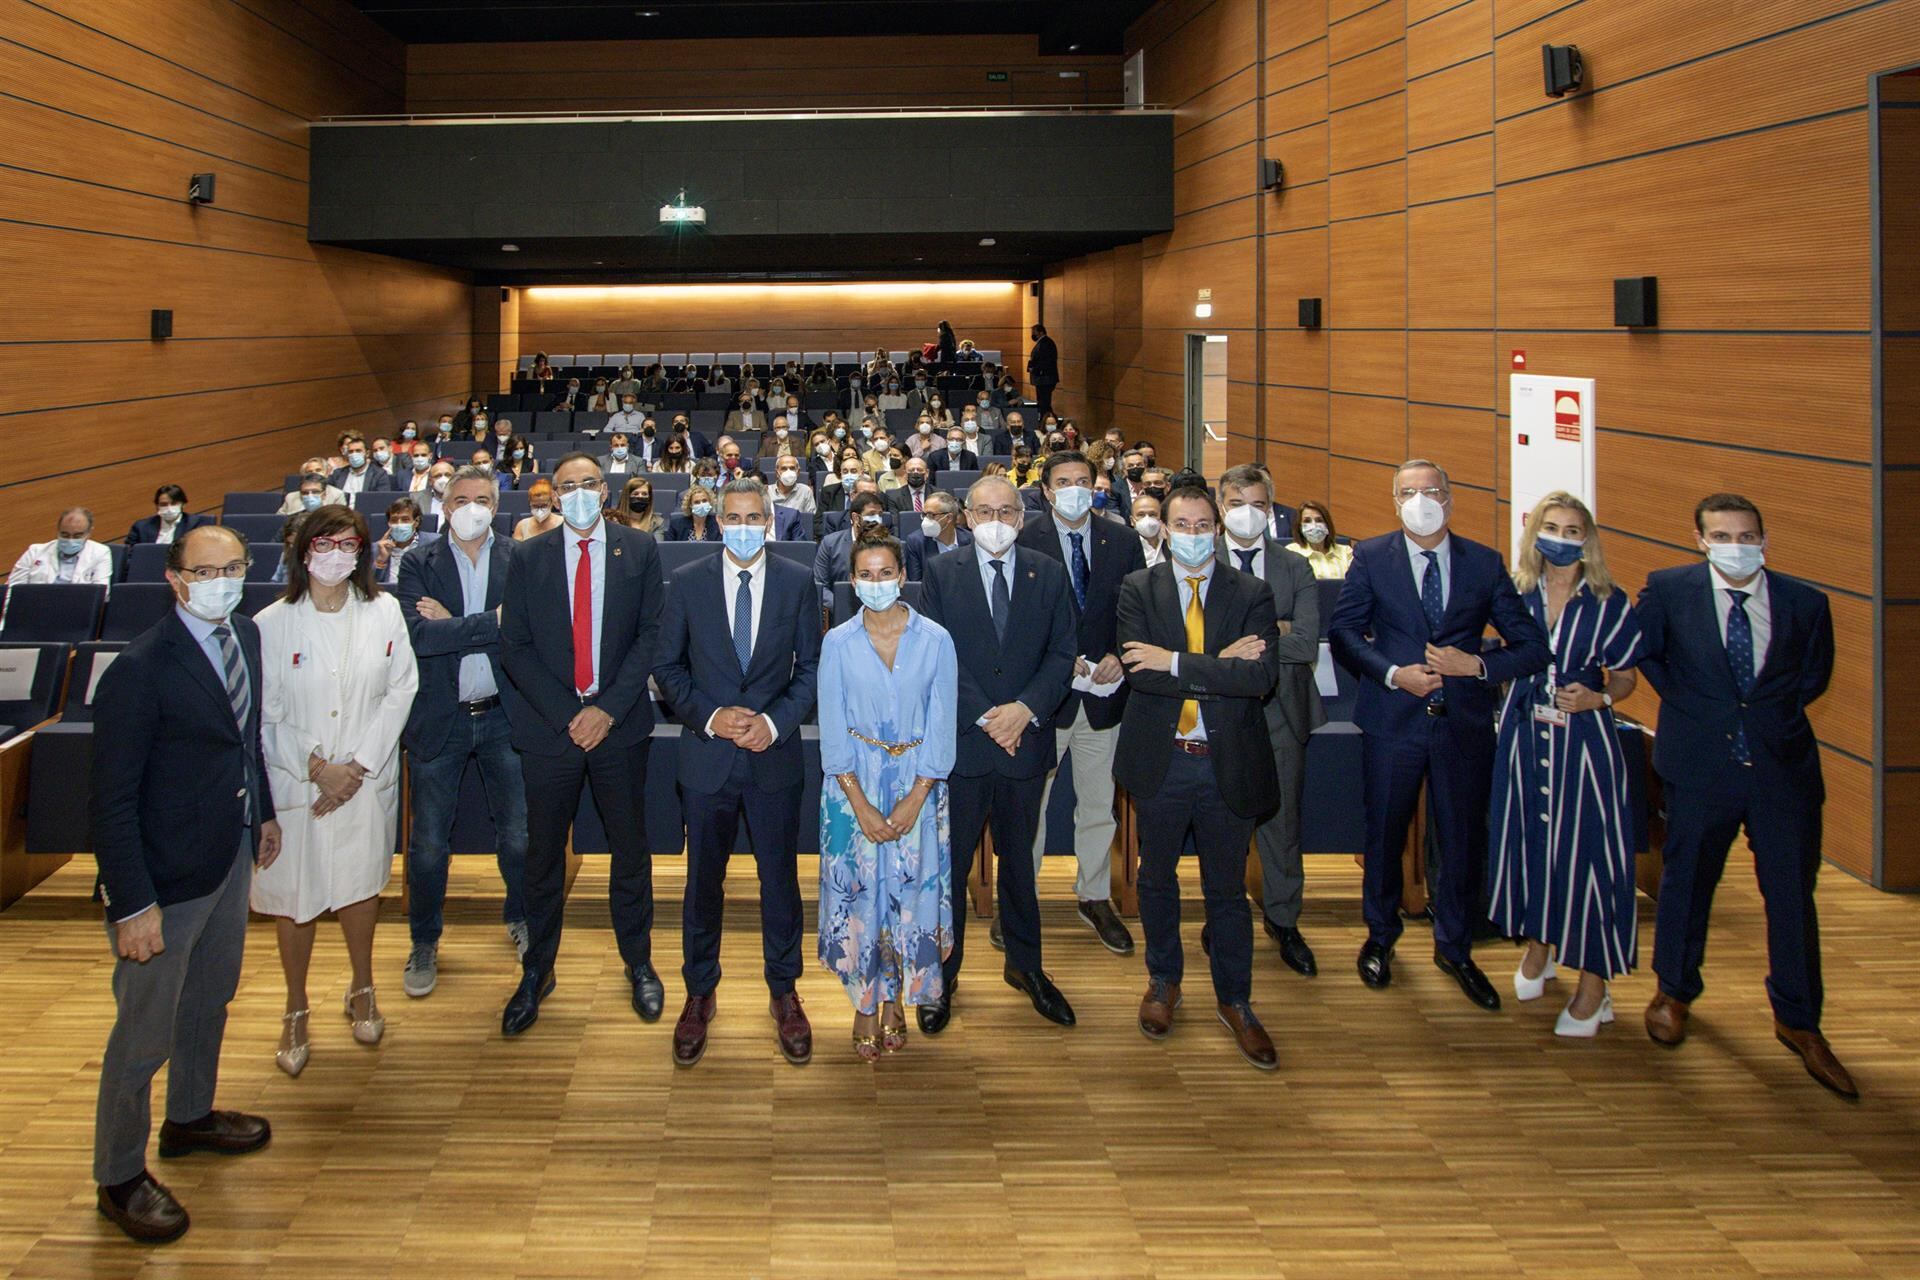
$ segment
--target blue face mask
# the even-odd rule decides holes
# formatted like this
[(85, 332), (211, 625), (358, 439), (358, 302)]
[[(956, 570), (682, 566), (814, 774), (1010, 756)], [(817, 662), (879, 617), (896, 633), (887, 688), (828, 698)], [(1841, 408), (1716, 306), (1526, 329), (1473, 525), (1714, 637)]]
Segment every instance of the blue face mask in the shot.
[(397, 544), (405, 544), (411, 541), (414, 535), (414, 526), (409, 523), (396, 523), (389, 525), (388, 533), (390, 538)]
[(617, 460), (625, 460), (629, 455), (629, 447), (625, 445), (613, 446), (611, 450), (611, 456)]
[(577, 529), (590, 530), (597, 521), (601, 511), (601, 494), (595, 491), (577, 489), (562, 496), (560, 502), (562, 514), (567, 523)]
[(300, 497), (303, 508), (309, 511), (316, 509), (321, 505), (323, 494), (313, 493), (302, 493)]
[(767, 533), (765, 526), (741, 525), (723, 526), (722, 537), (725, 548), (739, 562), (750, 562), (760, 554), (766, 541)]
[(85, 545), (86, 537), (71, 537), (61, 536), (56, 539), (59, 556), (70, 558), (78, 556)]
[(1205, 565), (1214, 555), (1214, 537), (1210, 534), (1173, 532), (1169, 538), (1169, 546), (1173, 558), (1187, 568), (1196, 569)]
[(1109, 492), (1095, 489), (1091, 505), (1094, 510), (1105, 510), (1109, 504)]
[(856, 594), (863, 606), (877, 612), (888, 610), (898, 601), (901, 591), (899, 579), (879, 581), (857, 581), (853, 584)]
[(1085, 517), (1093, 505), (1093, 492), (1090, 488), (1073, 485), (1055, 491), (1052, 498), (1055, 509), (1061, 518), (1071, 522)]
[(1535, 548), (1546, 562), (1558, 567), (1567, 567), (1579, 562), (1583, 557), (1584, 542), (1567, 540), (1543, 534), (1536, 536)]
[(713, 512), (713, 505), (709, 502), (693, 503), (690, 509), (692, 515), (699, 517), (710, 517)]
[(512, 451), (512, 458), (517, 461), (524, 460), (526, 451), (523, 449), (516, 449)]

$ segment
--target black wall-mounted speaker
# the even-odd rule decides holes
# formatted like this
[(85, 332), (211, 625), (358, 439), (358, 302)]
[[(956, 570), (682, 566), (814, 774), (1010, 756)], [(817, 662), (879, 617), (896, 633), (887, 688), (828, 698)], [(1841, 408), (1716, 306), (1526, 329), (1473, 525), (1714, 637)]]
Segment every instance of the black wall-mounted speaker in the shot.
[(1280, 190), (1284, 185), (1284, 166), (1278, 158), (1261, 158), (1258, 163), (1258, 179), (1261, 191), (1272, 192)]
[(1298, 298), (1298, 327), (1312, 329), (1322, 327), (1322, 298)]
[(201, 173), (192, 175), (187, 196), (189, 202), (195, 204), (212, 204), (215, 200), (215, 175), (211, 173)]
[(171, 337), (173, 326), (173, 313), (171, 309), (152, 309), (150, 315), (150, 331), (152, 340), (163, 340)]
[(1547, 96), (1558, 98), (1582, 88), (1584, 76), (1584, 63), (1578, 47), (1574, 45), (1559, 46), (1548, 44), (1542, 46), (1544, 85)]
[(1614, 279), (1614, 325), (1621, 327), (1657, 327), (1657, 278), (1652, 276), (1639, 277), (1620, 278)]

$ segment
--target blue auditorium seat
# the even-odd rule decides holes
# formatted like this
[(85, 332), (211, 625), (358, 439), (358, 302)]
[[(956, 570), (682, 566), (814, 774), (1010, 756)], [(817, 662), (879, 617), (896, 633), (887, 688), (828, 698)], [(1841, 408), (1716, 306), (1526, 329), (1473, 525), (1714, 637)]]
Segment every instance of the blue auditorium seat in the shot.
[(265, 514), (229, 514), (224, 517), (222, 523), (240, 533), (250, 544), (277, 543), (282, 529), (288, 517), (269, 513)]
[(225, 495), (223, 509), (225, 516), (275, 514), (284, 500), (284, 492), (230, 492)]
[(23, 677), (30, 681), (25, 697), (0, 700), (0, 739), (37, 726), (57, 713), (67, 675), (70, 646), (63, 643), (27, 643), (23, 644), (0, 644), (0, 672), (5, 672), (9, 682)]
[(126, 581), (130, 583), (152, 583), (163, 582), (167, 559), (171, 546), (147, 543), (131, 546), (127, 559)]
[(93, 695), (99, 677), (124, 646), (121, 642), (95, 641), (75, 647), (66, 693), (61, 710), (63, 723), (90, 723), (93, 718)]
[(116, 588), (106, 603), (105, 614), (99, 630), (99, 638), (108, 641), (128, 642), (146, 631), (173, 608), (175, 600), (173, 588), (165, 582), (128, 582)]
[(98, 632), (108, 590), (105, 586), (65, 584), (23, 584), (10, 587), (7, 592), (3, 621), (0, 625), (0, 640), (9, 643), (62, 643), (75, 644), (94, 639)]

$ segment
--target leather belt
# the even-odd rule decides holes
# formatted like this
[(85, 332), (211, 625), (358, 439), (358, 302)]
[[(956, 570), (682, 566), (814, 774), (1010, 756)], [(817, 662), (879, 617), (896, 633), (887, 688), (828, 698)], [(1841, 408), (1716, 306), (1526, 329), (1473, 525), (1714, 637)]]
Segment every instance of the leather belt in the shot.
[(460, 707), (472, 716), (480, 716), (500, 705), (500, 700), (497, 695), (485, 698), (459, 703)]
[(1174, 746), (1177, 750), (1191, 756), (1200, 757), (1208, 757), (1211, 753), (1209, 743), (1197, 740), (1176, 738)]
[(1447, 704), (1430, 702), (1425, 704), (1425, 713), (1431, 717), (1440, 717), (1448, 714)]

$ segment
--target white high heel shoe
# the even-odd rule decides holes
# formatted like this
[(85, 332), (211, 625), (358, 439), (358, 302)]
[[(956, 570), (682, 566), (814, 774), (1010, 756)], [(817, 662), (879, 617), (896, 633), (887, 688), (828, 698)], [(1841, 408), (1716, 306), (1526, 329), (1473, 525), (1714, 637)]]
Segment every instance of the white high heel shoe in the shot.
[(1540, 975), (1535, 978), (1528, 978), (1524, 972), (1524, 954), (1513, 975), (1513, 985), (1516, 997), (1520, 1001), (1524, 1002), (1538, 999), (1544, 994), (1546, 982), (1555, 979), (1557, 972), (1553, 954), (1549, 951), (1546, 963)]
[(288, 1029), (291, 1042), (288, 1048), (277, 1050), (275, 1056), (276, 1066), (291, 1077), (297, 1077), (304, 1069), (310, 1057), (310, 1045), (304, 1037), (304, 1023), (310, 1010), (300, 1009), (283, 1015), (283, 1022)]
[[(377, 1045), (383, 1037), (386, 1021), (375, 1004), (374, 987), (369, 987), (348, 991), (344, 1004), (344, 1011), (352, 1026), (352, 1033), (355, 1040), (364, 1045)], [(368, 1016), (364, 1019), (354, 1018), (353, 1001), (363, 995), (367, 997)]]
[(1571, 1003), (1561, 1011), (1556, 1023), (1555, 1035), (1573, 1038), (1594, 1038), (1600, 1026), (1614, 1021), (1614, 1013), (1609, 993), (1603, 997), (1596, 1011), (1586, 1019), (1580, 1019), (1571, 1014)]

